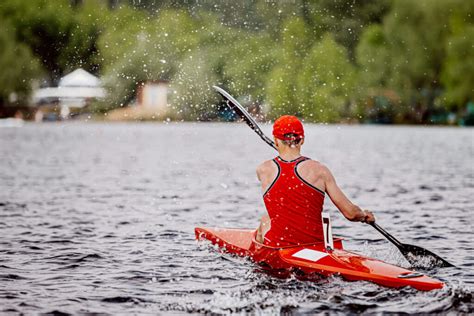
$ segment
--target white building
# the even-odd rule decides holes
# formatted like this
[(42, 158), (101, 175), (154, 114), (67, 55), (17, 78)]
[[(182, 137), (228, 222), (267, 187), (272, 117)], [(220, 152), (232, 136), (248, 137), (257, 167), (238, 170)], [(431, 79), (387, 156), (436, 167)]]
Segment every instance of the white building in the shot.
[(60, 79), (58, 87), (51, 87), (38, 89), (33, 92), (33, 103), (38, 104), (44, 102), (48, 103), (58, 101), (61, 109), (61, 117), (66, 118), (69, 114), (69, 108), (81, 108), (87, 105), (91, 99), (98, 99), (105, 98), (106, 92), (101, 83), (100, 79), (86, 71), (80, 68), (78, 68)]
[(161, 81), (149, 81), (142, 84), (138, 86), (137, 97), (137, 105), (148, 109), (152, 109), (158, 112), (166, 112), (168, 104), (168, 82), (160, 80)]

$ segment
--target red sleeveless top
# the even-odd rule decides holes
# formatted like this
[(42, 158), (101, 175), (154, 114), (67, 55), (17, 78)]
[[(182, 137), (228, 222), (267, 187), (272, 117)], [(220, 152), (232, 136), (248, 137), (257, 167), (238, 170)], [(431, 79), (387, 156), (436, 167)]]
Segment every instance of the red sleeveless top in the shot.
[(264, 244), (275, 247), (295, 245), (324, 240), (322, 220), (322, 212), (325, 194), (320, 190), (310, 184), (300, 177), (297, 171), (298, 164), (310, 158), (300, 157), (292, 161), (286, 161), (279, 157), (272, 160), (278, 166), (278, 174), (273, 182), (264, 194), (263, 198), (270, 219), (271, 225), (270, 230), (264, 235)]

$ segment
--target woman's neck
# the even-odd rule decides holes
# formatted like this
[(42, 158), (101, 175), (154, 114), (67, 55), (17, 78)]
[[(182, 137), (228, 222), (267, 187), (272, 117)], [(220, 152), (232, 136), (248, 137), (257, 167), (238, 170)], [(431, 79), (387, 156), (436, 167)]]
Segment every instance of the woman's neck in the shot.
[(297, 148), (285, 147), (280, 149), (279, 150), (279, 155), (283, 160), (290, 161), (294, 160), (300, 157), (301, 156), (300, 149), (301, 148)]

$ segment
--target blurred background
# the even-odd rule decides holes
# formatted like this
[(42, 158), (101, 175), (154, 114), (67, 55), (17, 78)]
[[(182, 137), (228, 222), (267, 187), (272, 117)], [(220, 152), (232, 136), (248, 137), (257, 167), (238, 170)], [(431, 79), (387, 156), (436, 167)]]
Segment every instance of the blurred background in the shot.
[(462, 0), (319, 0), (266, 0), (244, 1), (216, 0), (1, 0), (0, 8), (0, 118), (43, 121), (75, 119), (118, 120), (184, 120), (188, 121), (233, 120), (222, 101), (212, 89), (212, 85), (219, 85), (235, 96), (260, 119), (272, 119), (282, 114), (296, 114), (308, 122), (343, 123), (431, 124), (474, 125), (474, 2)]

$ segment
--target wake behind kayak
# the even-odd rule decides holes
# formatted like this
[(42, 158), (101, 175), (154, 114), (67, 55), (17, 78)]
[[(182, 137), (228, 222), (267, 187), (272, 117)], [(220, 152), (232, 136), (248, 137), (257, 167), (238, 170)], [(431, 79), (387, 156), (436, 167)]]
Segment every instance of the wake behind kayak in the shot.
[(197, 240), (208, 240), (228, 253), (249, 257), (255, 262), (267, 266), (272, 269), (299, 270), (307, 274), (317, 273), (325, 276), (336, 275), (342, 275), (346, 280), (355, 281), (361, 280), (372, 282), (383, 286), (397, 288), (408, 286), (419, 290), (426, 291), (443, 288), (444, 283), (420, 273), (389, 264), (379, 260), (363, 256), (343, 249), (342, 239), (334, 238), (334, 249), (327, 250), (323, 242), (283, 248), (274, 248), (263, 245), (255, 240), (255, 230), (249, 229), (203, 228), (198, 227), (194, 229)]

